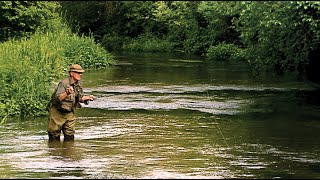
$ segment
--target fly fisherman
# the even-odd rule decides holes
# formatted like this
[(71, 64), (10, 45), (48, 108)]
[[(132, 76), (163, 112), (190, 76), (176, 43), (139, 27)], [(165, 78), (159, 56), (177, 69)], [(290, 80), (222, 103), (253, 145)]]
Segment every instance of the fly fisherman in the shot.
[(74, 140), (75, 128), (76, 119), (75, 112), (75, 108), (81, 108), (81, 103), (87, 104), (89, 100), (92, 101), (96, 98), (92, 95), (84, 95), (82, 87), (80, 83), (81, 77), (83, 72), (85, 72), (79, 64), (74, 64), (69, 67), (69, 77), (64, 79), (60, 81), (53, 94), (47, 108), (49, 112), (48, 115), (48, 131), (49, 141), (58, 140), (60, 141), (61, 130), (64, 136), (64, 141)]

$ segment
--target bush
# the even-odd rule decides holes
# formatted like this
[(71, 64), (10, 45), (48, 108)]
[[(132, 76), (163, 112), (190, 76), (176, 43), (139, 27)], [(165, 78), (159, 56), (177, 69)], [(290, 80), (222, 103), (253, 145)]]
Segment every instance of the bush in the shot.
[(107, 50), (109, 51), (118, 50), (122, 50), (123, 48), (123, 44), (128, 41), (126, 37), (122, 37), (119, 35), (115, 33), (111, 34), (108, 34), (104, 35), (101, 41), (101, 45)]
[(45, 102), (48, 102), (48, 98), (50, 95), (50, 83), (57, 78), (63, 73), (63, 65), (62, 49), (57, 42), (53, 41), (49, 36), (43, 35), (31, 36), (29, 39), (24, 38), (20, 40), (10, 40), (0, 45), (0, 51), (4, 54), (0, 58), (1, 67), (0, 65), (1, 78), (0, 85), (3, 88), (0, 94), (0, 104), (2, 104), (1, 117), (8, 116), (15, 116), (19, 115), (24, 116), (32, 115), (37, 116), (44, 114)]
[(99, 44), (95, 43), (94, 39), (91, 37), (82, 36), (80, 37), (75, 34), (72, 35), (64, 38), (67, 38), (64, 42), (64, 52), (63, 54), (66, 59), (66, 61), (70, 64), (76, 63), (82, 65), (83, 68), (88, 69), (101, 69), (106, 67), (114, 63), (114, 57)]
[(133, 39), (127, 43), (124, 44), (123, 49), (126, 50), (131, 51), (150, 52), (168, 52), (173, 50), (173, 43), (170, 42), (166, 40), (163, 40), (150, 34), (144, 34), (137, 37), (139, 38)]
[(211, 46), (209, 47), (206, 55), (209, 58), (207, 59), (211, 59), (219, 61), (234, 61), (236, 60), (241, 61), (245, 61), (244, 50), (240, 48), (233, 44), (231, 44), (221, 43), (216, 46)]

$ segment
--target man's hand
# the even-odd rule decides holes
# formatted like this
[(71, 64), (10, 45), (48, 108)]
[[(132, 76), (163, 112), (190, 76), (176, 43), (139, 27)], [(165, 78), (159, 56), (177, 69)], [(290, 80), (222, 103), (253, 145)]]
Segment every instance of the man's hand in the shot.
[(92, 95), (89, 95), (89, 100), (92, 101), (95, 99), (96, 99), (96, 97)]
[(87, 100), (94, 101), (92, 100), (96, 99), (96, 97), (92, 95), (88, 95), (90, 96), (83, 96), (82, 98), (82, 102), (89, 101)]
[(71, 94), (74, 90), (72, 86), (70, 86), (66, 91), (67, 95)]

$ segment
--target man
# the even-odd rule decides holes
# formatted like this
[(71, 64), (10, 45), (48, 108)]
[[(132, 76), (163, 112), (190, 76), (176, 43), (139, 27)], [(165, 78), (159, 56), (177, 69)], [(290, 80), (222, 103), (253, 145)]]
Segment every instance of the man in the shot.
[(84, 95), (82, 87), (80, 83), (81, 77), (83, 72), (85, 72), (80, 65), (74, 64), (69, 67), (69, 77), (64, 79), (60, 81), (53, 94), (47, 108), (49, 112), (48, 117), (48, 131), (49, 141), (58, 140), (60, 141), (60, 135), (62, 130), (64, 137), (64, 141), (74, 140), (75, 126), (76, 121), (75, 110), (77, 108), (81, 108), (80, 102), (87, 104), (89, 100), (92, 101), (96, 98), (92, 95)]

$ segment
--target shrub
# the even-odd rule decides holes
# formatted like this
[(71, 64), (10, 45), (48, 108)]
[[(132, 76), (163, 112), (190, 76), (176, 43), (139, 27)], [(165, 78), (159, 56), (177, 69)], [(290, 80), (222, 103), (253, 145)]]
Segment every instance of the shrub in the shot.
[(210, 59), (216, 60), (219, 61), (235, 61), (233, 60), (244, 61), (245, 59), (244, 54), (244, 50), (240, 48), (233, 44), (232, 44), (221, 43), (216, 46), (210, 46), (208, 49), (206, 56)]
[(108, 34), (104, 35), (101, 41), (101, 45), (107, 50), (109, 51), (118, 50), (122, 50), (123, 48), (123, 44), (128, 41), (126, 37), (122, 37), (119, 35), (115, 33), (111, 33), (113, 34)]
[(81, 65), (86, 69), (99, 69), (104, 68), (114, 63), (113, 59), (115, 58), (99, 44), (95, 43), (93, 37), (89, 37), (83, 36), (80, 37), (75, 34), (72, 35), (65, 38), (67, 39), (64, 42), (64, 54), (63, 54), (66, 59), (66, 61), (70, 64), (76, 63)]
[(126, 50), (132, 51), (155, 52), (165, 52), (172, 51), (173, 49), (173, 43), (169, 42), (168, 40), (164, 40), (154, 36), (150, 34), (144, 34), (137, 37), (139, 38), (133, 39), (127, 43), (124, 44), (123, 49)]

